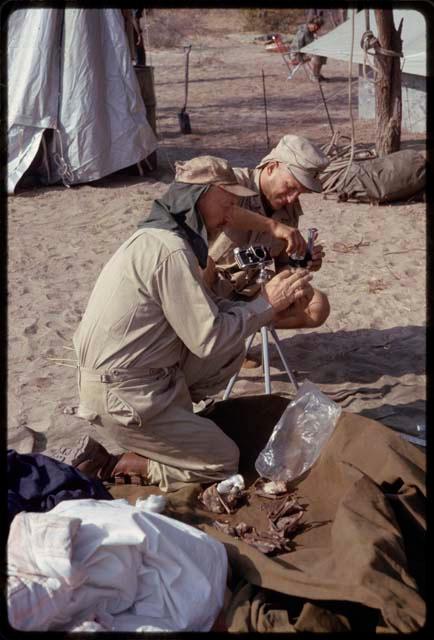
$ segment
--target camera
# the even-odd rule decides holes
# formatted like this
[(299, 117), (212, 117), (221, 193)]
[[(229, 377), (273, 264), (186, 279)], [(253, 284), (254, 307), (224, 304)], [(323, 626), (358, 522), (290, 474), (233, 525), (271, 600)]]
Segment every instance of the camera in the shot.
[(254, 246), (251, 246), (246, 249), (242, 249), (239, 247), (234, 248), (234, 257), (237, 264), (241, 269), (251, 268), (273, 262), (271, 256), (268, 250), (262, 245), (258, 245)]
[(301, 267), (306, 267), (311, 260), (312, 260), (313, 246), (318, 234), (318, 230), (315, 228), (309, 228), (308, 233), (307, 251), (303, 257), (295, 256), (290, 256), (287, 258), (289, 267), (290, 266), (298, 268)]
[(302, 267), (306, 267), (308, 263), (308, 262), (312, 260), (312, 256), (309, 250), (308, 250), (304, 256), (305, 257), (294, 257), (288, 256), (287, 259), (287, 264), (290, 266), (297, 268)]

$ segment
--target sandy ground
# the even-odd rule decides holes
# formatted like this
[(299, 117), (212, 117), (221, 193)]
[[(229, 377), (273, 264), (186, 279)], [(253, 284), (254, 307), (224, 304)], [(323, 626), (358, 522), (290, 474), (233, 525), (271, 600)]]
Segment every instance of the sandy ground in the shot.
[[(192, 37), (188, 107), (193, 133), (188, 136), (180, 134), (177, 114), (184, 102), (184, 56), (182, 48), (151, 50), (147, 61), (155, 67), (158, 125), (161, 142), (158, 171), (143, 177), (117, 175), (69, 189), (62, 186), (22, 190), (8, 200), (8, 444), (22, 452), (41, 451), (73, 442), (90, 427), (70, 413), (78, 402), (71, 340), (99, 272), (118, 245), (132, 233), (154, 199), (163, 193), (172, 177), (171, 167), (175, 161), (207, 153), (227, 158), (235, 166), (254, 166), (267, 151), (261, 70), (265, 76), (270, 147), (285, 133), (300, 133), (321, 144), (329, 142), (331, 134), (317, 85), (308, 81), (302, 72), (288, 82), (285, 63), (278, 54), (265, 52), (263, 45), (254, 42), (255, 33)], [(310, 226), (317, 226), (327, 254), (321, 271), (315, 274), (314, 285), (328, 293), (332, 310), (327, 323), (319, 329), (279, 332), (284, 351), (299, 380), (308, 378), (348, 410), (372, 417), (394, 428), (413, 433), (424, 419), (425, 401), (426, 262), (425, 243), (425, 203), (411, 203), (380, 206), (341, 202), (317, 194), (302, 195), (302, 233)], [(324, 86), (334, 127), (349, 134), (347, 64), (329, 60), (323, 72), (332, 80)], [(262, 369), (243, 370), (232, 395), (263, 394)], [(291, 397), (294, 392), (272, 345), (272, 391)], [(356, 142), (375, 142), (373, 123), (356, 121)], [(403, 146), (424, 150), (423, 137), (403, 132)], [(258, 354), (261, 347), (257, 336), (253, 352)]]

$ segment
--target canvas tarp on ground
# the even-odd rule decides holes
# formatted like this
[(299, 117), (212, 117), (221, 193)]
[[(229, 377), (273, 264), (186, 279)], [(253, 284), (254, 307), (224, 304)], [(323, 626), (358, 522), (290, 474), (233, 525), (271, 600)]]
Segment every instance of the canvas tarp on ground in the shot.
[[(426, 22), (423, 14), (415, 10), (394, 10), (393, 14), (395, 27), (398, 28), (401, 19), (403, 19), (403, 26), (401, 35), (403, 43), (403, 57), (400, 62), (403, 73), (427, 76), (426, 63)], [(334, 59), (348, 62), (350, 58), (352, 35), (352, 22), (351, 11), (349, 11), (350, 18), (344, 23), (325, 35), (317, 38), (314, 42), (302, 48), (302, 52), (307, 54), (325, 56)], [(360, 45), (362, 37), (366, 30), (366, 24), (365, 9), (355, 14), (354, 23), (354, 40), (352, 61), (356, 64), (363, 64), (365, 59), (364, 51)], [(375, 37), (379, 35), (376, 23), (374, 10), (370, 9), (369, 14), (369, 26)], [(373, 66), (373, 55), (366, 55), (366, 64)]]
[[(225, 612), (226, 624), (230, 632), (267, 631), (291, 632), (298, 631), (324, 632), (339, 631), (406, 633), (420, 630), (425, 623), (426, 573), (426, 525), (425, 452), (407, 441), (398, 433), (376, 421), (343, 411), (334, 432), (314, 466), (291, 486), (306, 509), (304, 519), (306, 528), (294, 538), (295, 549), (272, 558), (241, 541), (216, 530), (212, 525), (214, 519), (228, 520), (234, 525), (242, 520), (262, 530), (265, 520), (263, 499), (241, 507), (235, 514), (213, 514), (201, 508), (197, 500), (200, 485), (193, 484), (166, 495), (169, 502), (166, 514), (195, 525), (225, 543), (232, 573), (228, 577), (229, 591)], [(237, 444), (240, 450), (240, 468), (248, 487), (257, 476), (254, 462), (288, 403), (282, 396), (244, 397), (218, 402), (207, 417), (215, 421)], [(112, 486), (110, 491), (114, 497), (124, 497), (133, 503), (138, 496), (160, 492), (156, 487)]]
[[(67, 185), (95, 180), (145, 159), (157, 148), (157, 139), (146, 117), (146, 110), (131, 60), (121, 11), (117, 9), (59, 9), (31, 8), (15, 10), (8, 19), (7, 61), (8, 81), (8, 192), (13, 193), (18, 182), (29, 168), (43, 141), (47, 184), (58, 182), (61, 178)], [(42, 136), (47, 129), (52, 132), (47, 141)]]

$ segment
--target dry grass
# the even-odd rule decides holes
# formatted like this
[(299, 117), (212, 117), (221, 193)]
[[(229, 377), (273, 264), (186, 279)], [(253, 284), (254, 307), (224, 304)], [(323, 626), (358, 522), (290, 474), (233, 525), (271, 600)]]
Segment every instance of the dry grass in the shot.
[(357, 252), (360, 247), (370, 246), (370, 242), (364, 242), (363, 239), (357, 243), (353, 244), (348, 244), (341, 242), (335, 242), (332, 247), (332, 250), (339, 253), (352, 253)]
[(229, 23), (232, 31), (242, 31), (243, 19), (240, 10), (236, 9), (148, 9), (143, 12), (142, 25), (148, 36), (148, 41), (151, 48), (163, 48), (178, 47), (186, 44), (191, 40), (199, 39), (202, 35), (225, 33)]
[(374, 279), (374, 278), (369, 281), (368, 286), (368, 292), (371, 293), (377, 293), (384, 290), (388, 288), (389, 284), (388, 286), (382, 279)]
[(244, 30), (249, 31), (253, 31), (262, 33), (267, 32), (276, 32), (286, 34), (294, 34), (301, 23), (305, 22), (305, 11), (302, 9), (252, 9), (243, 9), (245, 24)]
[(186, 44), (191, 40), (197, 40), (201, 35), (218, 34), (226, 35), (229, 24), (231, 33), (250, 31), (261, 33), (278, 32), (286, 34), (295, 32), (299, 24), (304, 21), (304, 9), (298, 9), (146, 9), (142, 18), (142, 28), (146, 28), (149, 46), (153, 48), (161, 48), (178, 47)]

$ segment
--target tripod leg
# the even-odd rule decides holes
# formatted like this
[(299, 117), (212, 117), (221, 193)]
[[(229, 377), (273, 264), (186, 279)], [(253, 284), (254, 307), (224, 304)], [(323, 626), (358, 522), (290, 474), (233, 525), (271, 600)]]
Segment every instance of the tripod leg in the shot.
[[(239, 370), (237, 373), (232, 376), (228, 383), (223, 395), (223, 400), (226, 400), (229, 396), (236, 381), (239, 375)], [(254, 332), (249, 338), (246, 347), (246, 354), (247, 354), (250, 348), (254, 338), (256, 334)]]
[(269, 395), (271, 392), (270, 369), (269, 362), (268, 335), (267, 332), (268, 328), (264, 326), (261, 329), (262, 346), (263, 366), (265, 386), (265, 393)]
[(289, 378), (297, 391), (299, 386), (290, 368), (289, 367), (282, 350), (279, 338), (278, 338), (276, 330), (272, 326), (269, 329), (272, 335), (275, 342), (275, 345), (281, 359), (282, 363)]
[(237, 373), (233, 375), (231, 379), (230, 379), (226, 388), (223, 395), (223, 400), (226, 400), (229, 396), (236, 381), (238, 377), (239, 373), (238, 371)]

